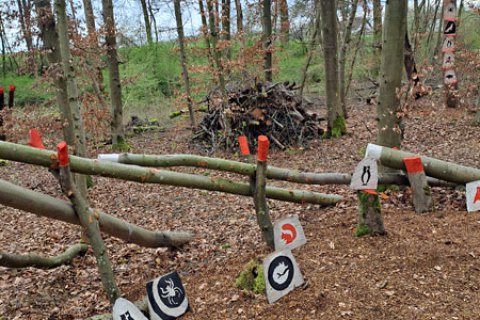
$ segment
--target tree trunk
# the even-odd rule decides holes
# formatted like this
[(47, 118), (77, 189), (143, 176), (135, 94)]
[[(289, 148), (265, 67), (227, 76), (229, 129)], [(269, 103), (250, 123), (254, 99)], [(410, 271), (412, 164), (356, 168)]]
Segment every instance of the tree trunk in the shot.
[(10, 268), (23, 268), (32, 267), (46, 269), (56, 268), (57, 267), (65, 264), (69, 264), (76, 256), (80, 255), (84, 255), (88, 249), (88, 245), (84, 244), (75, 244), (70, 247), (65, 251), (57, 256), (51, 257), (47, 257), (34, 254), (23, 255), (19, 255), (11, 254), (0, 251), (0, 266)]
[(277, 4), (279, 8), (280, 18), (280, 24), (281, 42), (284, 46), (288, 45), (289, 39), (290, 24), (289, 15), (289, 10), (287, 0), (277, 0)]
[(328, 1), (320, 1), (321, 5), (323, 46), (324, 50), (325, 79), (326, 85), (326, 99), (328, 118), (328, 135), (332, 137), (339, 137), (345, 133), (346, 131), (345, 115), (340, 104), (338, 76), (337, 39), (337, 26), (336, 1), (332, 0)]
[(380, 73), (380, 86), (377, 110), (378, 124), (377, 143), (384, 146), (395, 147), (400, 147), (402, 132), (400, 124), (401, 120), (398, 114), (400, 107), (400, 99), (397, 92), (401, 87), (404, 50), (404, 44), (406, 28), (406, 23), (407, 6), (406, 1), (388, 1), (386, 7), (385, 22), (383, 39), (382, 54)]
[(263, 0), (263, 8), (262, 23), (263, 29), (262, 34), (262, 38), (264, 53), (264, 71), (265, 81), (271, 82), (273, 78), (273, 72), (272, 67), (273, 69), (272, 46), (272, 23), (271, 4), (271, 0)]
[[(0, 179), (0, 204), (28, 212), (38, 215), (76, 225), (80, 225), (79, 219), (70, 203), (62, 200), (15, 185)], [(165, 247), (180, 247), (192, 240), (192, 234), (185, 232), (159, 231), (150, 231), (121, 219), (109, 215), (94, 209), (88, 209), (93, 211), (99, 223), (101, 231), (129, 243), (134, 243), (140, 246), (152, 248)]]
[(267, 245), (272, 249), (274, 249), (274, 242), (273, 227), (270, 216), (269, 211), (266, 195), (266, 175), (267, 165), (266, 161), (257, 161), (256, 175), (254, 183), (254, 191), (253, 198), (256, 214), (257, 222), (261, 230), (263, 238)]
[(356, 229), (356, 236), (373, 235), (382, 235), (386, 234), (381, 213), (381, 208), (380, 199), (378, 195), (370, 194), (364, 191), (359, 191), (358, 194), (359, 202), (359, 206), (358, 223)]
[(404, 45), (404, 63), (406, 74), (408, 81), (412, 81), (414, 86), (416, 86), (420, 81), (417, 71), (414, 55), (409, 39), (408, 34), (408, 30), (405, 34)]
[(243, 24), (243, 12), (242, 7), (241, 0), (235, 0), (236, 19), (237, 34), (238, 33), (243, 33), (244, 29)]
[[(480, 170), (475, 168), (468, 167), (428, 157), (421, 156), (421, 160), (424, 166), (425, 172), (428, 176), (459, 184), (465, 184), (476, 180), (480, 180)], [(411, 153), (380, 146), (379, 145), (369, 144), (367, 148), (367, 154), (368, 156), (378, 160), (382, 165), (399, 170), (405, 170), (403, 159), (409, 157), (419, 157), (418, 155)]]
[(303, 97), (308, 70), (310, 66), (317, 44), (318, 34), (321, 33), (321, 12), (320, 5), (317, 3), (315, 6), (315, 12), (312, 37), (311, 37), (307, 56), (302, 72), (302, 76), (299, 90), (299, 94)]
[[(216, 67), (214, 59), (212, 55), (212, 53), (209, 34), (209, 29), (207, 20), (207, 16), (205, 10), (203, 0), (198, 0), (199, 8), (201, 17), (202, 25), (201, 30), (203, 34), (205, 43), (205, 46), (207, 50), (207, 56), (209, 64), (210, 67), (212, 71), (216, 70)], [(218, 78), (214, 77), (213, 78), (214, 82), (216, 82)]]
[(150, 22), (148, 10), (146, 0), (140, 0), (141, 5), (144, 19), (145, 28), (147, 40), (148, 45), (152, 45), (153, 42), (152, 35), (151, 27)]
[(157, 44), (159, 41), (159, 34), (158, 30), (155, 16), (153, 10), (152, 5), (150, 0), (147, 0), (147, 5), (150, 16), (150, 19), (152, 23), (154, 29), (156, 42)]
[(33, 43), (32, 39), (31, 22), (31, 5), (29, 0), (28, 4), (25, 0), (17, 0), (18, 13), (20, 28), (22, 34), (27, 48), (27, 64), (29, 68), (29, 72), (30, 76), (34, 76), (36, 74), (35, 59)]
[[(61, 106), (64, 108), (68, 108), (71, 113), (73, 122), (70, 126), (73, 128), (74, 140), (74, 154), (83, 157), (86, 155), (86, 145), (85, 134), (77, 85), (75, 71), (72, 62), (70, 51), (68, 33), (68, 26), (65, 0), (55, 0), (55, 8), (57, 17), (58, 39), (60, 54), (63, 70), (63, 74), (66, 79), (66, 85), (68, 101), (68, 105)], [(76, 175), (75, 179), (77, 186), (83, 197), (87, 196), (86, 176)]]
[(230, 42), (231, 38), (231, 21), (230, 23), (231, 9), (230, 0), (222, 0), (222, 24), (223, 38), (225, 41), (225, 56), (229, 61), (231, 58), (231, 46)]
[(107, 51), (107, 60), (109, 73), (110, 93), (112, 120), (111, 124), (112, 146), (114, 150), (125, 151), (129, 148), (125, 139), (123, 121), (122, 93), (121, 88), (120, 76), (118, 63), (116, 37), (116, 30), (112, 0), (102, 0), (103, 18), (106, 31), (105, 40)]
[(382, 48), (382, 29), (383, 31), (382, 22), (382, 7), (381, 0), (372, 0), (373, 4), (373, 25), (374, 23), (373, 30), (373, 55), (374, 65), (372, 69), (372, 78), (377, 79), (380, 73), (380, 69)]
[(347, 56), (347, 51), (350, 47), (351, 36), (353, 23), (356, 16), (358, 0), (353, 0), (351, 5), (351, 9), (350, 14), (348, 17), (348, 21), (344, 29), (343, 38), (339, 58), (339, 85), (340, 101), (343, 112), (346, 119), (348, 116), (346, 105), (346, 83), (345, 72)]
[(190, 84), (188, 71), (187, 64), (187, 59), (186, 52), (184, 44), (185, 39), (183, 27), (183, 22), (181, 12), (180, 0), (174, 0), (174, 7), (177, 29), (178, 39), (180, 51), (181, 64), (182, 70), (182, 75), (184, 83), (185, 94), (186, 96), (192, 130), (196, 127), (193, 108), (193, 102), (191, 98), (190, 89)]
[[(215, 179), (203, 176), (191, 174), (173, 172), (164, 170), (154, 170), (135, 166), (88, 159), (72, 156), (70, 158), (70, 166), (72, 171), (77, 173), (101, 176), (145, 183), (154, 183), (215, 191), (247, 196), (252, 196), (252, 191), (249, 184), (236, 182), (221, 178)], [(55, 159), (55, 153), (48, 151), (15, 144), (6, 142), (0, 142), (0, 159), (17, 161), (39, 165), (47, 167), (55, 166), (55, 161), (52, 164), (52, 156)], [(333, 205), (343, 198), (336, 195), (327, 195), (319, 193), (293, 189), (290, 190), (272, 187), (267, 187), (267, 198), (299, 203), (313, 203), (325, 205)]]
[(225, 82), (224, 75), (224, 71), (222, 61), (222, 55), (221, 50), (218, 49), (218, 31), (215, 19), (215, 15), (214, 6), (213, 0), (206, 0), (207, 4), (210, 36), (209, 37), (213, 52), (213, 56), (215, 61), (217, 77), (220, 88), (223, 100), (226, 96)]

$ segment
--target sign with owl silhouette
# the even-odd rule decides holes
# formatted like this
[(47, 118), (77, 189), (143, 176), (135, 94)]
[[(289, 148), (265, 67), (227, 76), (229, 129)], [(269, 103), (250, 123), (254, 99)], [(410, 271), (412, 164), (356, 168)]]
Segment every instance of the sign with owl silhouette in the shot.
[(455, 47), (454, 38), (452, 37), (445, 37), (442, 48), (442, 52), (445, 53), (452, 53), (455, 51)]
[(188, 311), (189, 307), (187, 296), (179, 276), (177, 272), (172, 272), (147, 283), (146, 287), (148, 302), (148, 306), (151, 320), (173, 320), (184, 314)]
[(449, 69), (451, 70), (447, 70), (445, 73), (444, 83), (447, 85), (455, 85), (457, 82), (457, 78), (455, 72), (456, 71)]
[(268, 302), (272, 303), (276, 301), (304, 283), (303, 276), (290, 250), (284, 250), (282, 251), (278, 251), (266, 257), (263, 264), (264, 273), (266, 285), (266, 291)]
[(118, 298), (115, 302), (113, 307), (112, 316), (113, 320), (148, 320), (138, 308), (131, 302), (123, 298)]
[(377, 161), (374, 159), (366, 157), (357, 166), (352, 177), (350, 187), (351, 189), (356, 190), (376, 189), (378, 185), (378, 168)]
[(289, 217), (275, 222), (274, 227), (274, 238), (275, 250), (279, 251), (280, 250), (287, 249), (292, 250), (303, 245), (307, 242), (304, 232), (298, 217), (294, 216), (295, 217)]

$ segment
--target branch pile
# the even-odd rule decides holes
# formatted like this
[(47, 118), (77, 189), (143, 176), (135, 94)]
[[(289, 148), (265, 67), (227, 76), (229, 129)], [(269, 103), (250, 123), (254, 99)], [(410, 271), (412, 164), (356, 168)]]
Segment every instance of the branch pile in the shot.
[(295, 83), (271, 83), (265, 82), (246, 87), (235, 84), (228, 84), (226, 92), (226, 104), (220, 92), (216, 89), (207, 96), (208, 109), (202, 121), (194, 133), (193, 138), (194, 142), (201, 142), (207, 149), (212, 150), (218, 147), (228, 147), (241, 135), (246, 135), (249, 141), (255, 141), (259, 135), (266, 135), (275, 147), (282, 149), (292, 146), (304, 146), (309, 140), (314, 139), (322, 135), (324, 131), (320, 124), (324, 118), (313, 112), (306, 109), (311, 103), (295, 92)]

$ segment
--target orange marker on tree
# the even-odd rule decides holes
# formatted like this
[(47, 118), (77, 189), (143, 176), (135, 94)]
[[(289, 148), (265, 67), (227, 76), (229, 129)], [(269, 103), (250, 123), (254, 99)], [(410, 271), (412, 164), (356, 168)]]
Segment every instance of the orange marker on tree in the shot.
[(267, 136), (261, 135), (258, 138), (258, 144), (257, 159), (260, 161), (266, 161), (267, 159), (269, 145), (269, 141)]
[(247, 137), (244, 135), (238, 137), (239, 147), (240, 145), (240, 151), (242, 156), (250, 156), (250, 152), (248, 144)]
[(65, 167), (69, 165), (68, 147), (65, 141), (63, 141), (58, 144), (57, 145), (57, 153), (59, 165), (61, 167)]

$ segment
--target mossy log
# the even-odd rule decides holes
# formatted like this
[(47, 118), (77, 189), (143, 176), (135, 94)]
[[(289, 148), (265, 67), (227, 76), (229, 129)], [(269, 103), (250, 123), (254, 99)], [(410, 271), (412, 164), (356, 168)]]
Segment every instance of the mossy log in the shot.
[(62, 253), (56, 256), (50, 257), (43, 256), (35, 254), (20, 255), (7, 253), (0, 251), (0, 266), (10, 268), (23, 268), (32, 267), (46, 269), (56, 268), (57, 267), (65, 264), (69, 264), (76, 256), (85, 254), (88, 249), (88, 244), (79, 243), (71, 246), (66, 250)]
[[(0, 204), (21, 210), (72, 224), (80, 225), (79, 220), (71, 204), (65, 201), (24, 188), (0, 179)], [(192, 238), (192, 234), (185, 232), (157, 231), (150, 231), (99, 211), (95, 209), (95, 215), (99, 222), (101, 231), (130, 243), (134, 243), (141, 246), (154, 248), (161, 247), (178, 247), (188, 243)]]
[(386, 234), (381, 213), (381, 207), (379, 195), (365, 191), (360, 191), (357, 193), (359, 202), (358, 223), (356, 229), (356, 236), (360, 237), (366, 235), (382, 235)]
[(409, 157), (421, 157), (425, 172), (427, 176), (459, 184), (465, 184), (472, 181), (480, 180), (480, 170), (478, 169), (457, 164), (428, 157), (416, 155), (412, 153), (393, 149), (373, 144), (369, 144), (367, 148), (367, 155), (377, 160), (384, 166), (400, 170), (405, 170), (403, 159)]
[[(70, 167), (73, 172), (91, 175), (97, 175), (125, 180), (134, 181), (142, 183), (154, 183), (214, 191), (246, 196), (252, 196), (253, 194), (249, 184), (236, 182), (227, 179), (213, 178), (198, 175), (174, 172), (165, 170), (149, 169), (137, 166), (116, 163), (105, 161), (94, 160), (72, 156), (70, 158)], [(3, 159), (38, 165), (50, 168), (56, 168), (56, 154), (50, 151), (37, 149), (26, 146), (5, 142), (0, 142), (0, 158)], [(322, 205), (334, 205), (343, 199), (338, 195), (330, 195), (314, 192), (291, 189), (286, 189), (271, 187), (267, 187), (266, 192), (267, 198), (290, 202), (301, 203), (310, 203)]]

